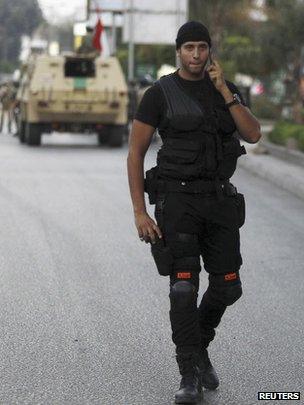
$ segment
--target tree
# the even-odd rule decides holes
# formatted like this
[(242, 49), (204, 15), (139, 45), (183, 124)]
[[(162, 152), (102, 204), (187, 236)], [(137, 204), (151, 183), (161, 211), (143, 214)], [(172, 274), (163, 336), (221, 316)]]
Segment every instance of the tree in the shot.
[[(205, 0), (190, 0), (190, 18), (199, 20), (209, 27), (216, 51), (223, 65), (228, 78), (232, 78), (236, 72), (245, 73), (263, 80), (266, 85), (270, 86), (274, 77), (281, 77), (285, 73), (287, 89), (286, 93), (294, 107), (294, 116), (297, 121), (301, 120), (299, 111), (303, 108), (304, 102), (304, 46), (303, 42), (304, 34), (304, 0), (265, 0), (258, 5), (254, 0), (215, 0), (211, 1)], [(267, 18), (252, 18), (252, 12), (256, 7)]]
[(43, 20), (42, 12), (37, 0), (12, 0), (0, 0), (0, 60), (3, 64), (8, 63), (16, 63), (19, 54), (20, 46), (20, 39), (23, 34), (31, 35), (33, 31)]
[(190, 19), (199, 20), (209, 28), (213, 41), (213, 46), (216, 50), (221, 47), (223, 39), (231, 29), (235, 32), (240, 28), (244, 28), (249, 19), (249, 15), (248, 14), (252, 4), (252, 0), (214, 0), (210, 1), (206, 0), (189, 0), (189, 15)]
[(254, 40), (253, 32), (255, 27), (255, 23), (250, 14), (253, 7), (253, 1), (251, 0), (218, 0), (209, 1), (205, 0), (190, 0), (189, 5), (189, 15), (190, 19), (199, 20), (208, 27), (212, 40), (212, 49), (223, 65), (227, 77), (232, 79), (236, 72), (248, 74), (255, 76), (258, 72), (255, 64), (252, 63), (256, 58), (260, 51), (259, 46)]
[(304, 1), (300, 0), (267, 0), (265, 3), (265, 11), (268, 16), (268, 20), (263, 24), (259, 40), (262, 45), (260, 59), (264, 62), (260, 65), (264, 67), (263, 73), (266, 75), (274, 71), (280, 71), (285, 72), (286, 96), (293, 105), (293, 117), (298, 122), (303, 122), (303, 117), (304, 95), (301, 91), (301, 87), (304, 79), (304, 61), (300, 59), (303, 58), (304, 18)]

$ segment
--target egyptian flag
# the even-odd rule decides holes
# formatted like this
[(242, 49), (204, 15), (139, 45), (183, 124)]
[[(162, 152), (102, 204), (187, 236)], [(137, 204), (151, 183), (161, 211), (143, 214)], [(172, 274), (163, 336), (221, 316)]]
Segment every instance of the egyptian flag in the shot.
[(93, 43), (94, 48), (102, 52), (102, 43), (101, 38), (103, 30), (104, 32), (104, 27), (99, 17), (98, 20), (94, 30)]

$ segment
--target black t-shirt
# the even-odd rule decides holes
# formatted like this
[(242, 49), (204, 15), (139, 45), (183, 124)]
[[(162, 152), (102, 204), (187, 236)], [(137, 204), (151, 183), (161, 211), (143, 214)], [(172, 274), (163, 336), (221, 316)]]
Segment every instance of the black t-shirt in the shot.
[[(210, 94), (211, 88), (207, 78), (195, 81), (186, 80), (180, 77), (176, 71), (173, 75), (174, 78), (182, 88), (202, 105), (203, 109), (207, 110), (210, 106), (210, 97), (213, 97), (214, 106), (218, 113), (220, 129), (225, 134), (227, 134), (235, 132), (236, 128), (234, 121), (229, 111), (225, 105), (225, 101), (221, 94), (214, 88), (213, 91), (213, 96)], [(155, 84), (146, 90), (134, 118), (155, 128), (159, 128), (159, 127), (166, 116), (167, 108), (166, 100), (162, 89), (159, 83), (157, 81)], [(233, 94), (236, 93), (240, 96), (242, 104), (245, 105), (243, 98), (239, 90), (232, 82), (226, 81), (227, 86)]]

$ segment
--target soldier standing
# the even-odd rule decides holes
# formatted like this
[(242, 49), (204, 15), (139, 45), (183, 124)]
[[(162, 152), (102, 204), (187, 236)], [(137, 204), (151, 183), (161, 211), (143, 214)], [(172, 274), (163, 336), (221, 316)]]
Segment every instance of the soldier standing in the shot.
[(13, 82), (9, 82), (4, 85), (1, 89), (0, 93), (1, 107), (0, 128), (0, 132), (4, 131), (3, 130), (4, 121), (7, 121), (7, 128), (9, 133), (13, 132), (12, 131), (12, 124), (15, 120), (14, 110), (16, 105), (16, 97), (17, 91), (15, 86)]

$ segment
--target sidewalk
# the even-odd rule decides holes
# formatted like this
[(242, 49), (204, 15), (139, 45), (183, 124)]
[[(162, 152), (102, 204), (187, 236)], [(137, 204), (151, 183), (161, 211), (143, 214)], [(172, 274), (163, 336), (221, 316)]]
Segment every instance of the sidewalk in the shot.
[[(300, 198), (304, 200), (304, 165), (288, 161), (282, 158), (276, 157), (270, 154), (259, 154), (254, 152), (261, 146), (253, 144), (243, 143), (247, 151), (247, 155), (241, 156), (238, 160), (238, 166), (239, 166), (271, 182), (296, 195)], [(262, 125), (262, 133), (265, 134), (270, 130), (269, 125)], [(273, 150), (269, 150), (271, 154)], [(263, 148), (263, 141), (261, 145)], [(303, 160), (304, 162), (304, 155)]]

